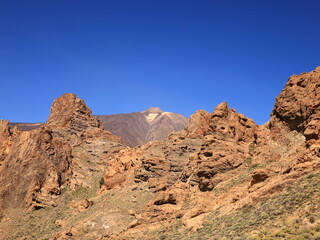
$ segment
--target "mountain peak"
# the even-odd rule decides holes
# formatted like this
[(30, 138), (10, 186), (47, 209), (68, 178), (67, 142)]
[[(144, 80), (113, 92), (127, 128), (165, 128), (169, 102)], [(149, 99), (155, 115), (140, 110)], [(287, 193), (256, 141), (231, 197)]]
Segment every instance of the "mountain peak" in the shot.
[(150, 108), (144, 111), (141, 112), (143, 113), (161, 113), (165, 112), (158, 107), (150, 107)]

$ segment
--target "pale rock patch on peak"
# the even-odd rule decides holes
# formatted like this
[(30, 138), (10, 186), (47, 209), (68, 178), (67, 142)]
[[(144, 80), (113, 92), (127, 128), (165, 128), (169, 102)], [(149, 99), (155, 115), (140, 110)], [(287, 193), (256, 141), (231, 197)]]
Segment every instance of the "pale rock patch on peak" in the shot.
[(160, 115), (162, 114), (156, 113), (147, 113), (149, 114), (145, 115), (146, 118), (149, 123), (150, 123), (154, 120)]

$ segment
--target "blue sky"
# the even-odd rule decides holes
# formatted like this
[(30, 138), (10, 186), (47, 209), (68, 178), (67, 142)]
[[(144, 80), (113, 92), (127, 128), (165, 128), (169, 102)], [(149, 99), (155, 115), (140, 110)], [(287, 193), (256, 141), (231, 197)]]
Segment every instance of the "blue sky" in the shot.
[(320, 65), (320, 2), (308, 0), (249, 1), (227, 0), (89, 0), (48, 1), (38, 0), (0, 0), (0, 118), (18, 122), (43, 122), (47, 119), (52, 101), (64, 93), (72, 92), (83, 98), (95, 114), (111, 114), (141, 111), (155, 105), (167, 111), (176, 112), (188, 116), (201, 108), (211, 112), (218, 103), (226, 100), (231, 107), (253, 119), (259, 124), (266, 122), (273, 107), (275, 97), (279, 94), (290, 75), (310, 71)]

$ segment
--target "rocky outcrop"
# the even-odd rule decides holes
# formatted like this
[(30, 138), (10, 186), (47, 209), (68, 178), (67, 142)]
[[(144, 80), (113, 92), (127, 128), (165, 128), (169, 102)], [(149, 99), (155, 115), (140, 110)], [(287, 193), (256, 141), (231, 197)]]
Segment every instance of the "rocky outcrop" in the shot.
[(319, 111), (320, 103), (320, 66), (314, 70), (308, 73), (303, 73), (300, 75), (294, 75), (290, 77), (283, 90), (277, 98), (273, 112), (272, 111), (273, 118), (286, 123), (289, 126), (290, 130), (295, 130), (304, 134), (307, 139), (319, 139), (320, 125), (319, 126), (320, 109)]
[(224, 175), (228, 172), (237, 168), (243, 164), (249, 155), (248, 145), (256, 142), (258, 126), (250, 119), (241, 114), (236, 113), (234, 109), (230, 110), (229, 106), (224, 102), (216, 107), (209, 120), (208, 128), (205, 130), (204, 139), (205, 141), (200, 150), (188, 163), (185, 168), (183, 175), (183, 179), (194, 185), (198, 185), (201, 191), (210, 191), (221, 182), (225, 180)]
[(55, 204), (51, 198), (54, 195), (60, 195), (61, 187), (67, 181), (70, 174), (71, 148), (68, 144), (61, 139), (53, 138), (51, 131), (41, 128), (31, 132), (27, 132), (21, 133), (12, 138), (10, 147), (1, 167), (0, 172), (1, 173), (0, 182), (1, 186), (0, 191), (2, 204), (10, 208), (14, 208), (25, 207), (29, 210), (42, 208), (46, 206)]
[(75, 134), (79, 132), (83, 132), (85, 130), (89, 128), (100, 128), (101, 126), (100, 122), (96, 118), (92, 116), (92, 112), (84, 102), (82, 99), (78, 98), (75, 94), (71, 93), (67, 93), (56, 99), (53, 103), (50, 110), (50, 115), (45, 126), (53, 128), (62, 128), (67, 129), (71, 134)]
[(8, 154), (8, 150), (11, 144), (9, 140), (9, 139), (12, 134), (9, 127), (9, 121), (5, 120), (0, 120), (0, 168), (3, 163), (4, 159), (5, 159), (7, 154)]
[(10, 130), (9, 121), (7, 120), (0, 120), (0, 140), (1, 142), (6, 140), (10, 135)]
[(256, 133), (258, 128), (257, 124), (251, 119), (246, 117), (242, 114), (236, 113), (237, 112), (233, 109), (230, 110), (226, 102), (223, 102), (217, 106), (212, 115), (209, 125), (210, 129), (207, 135), (212, 134), (216, 136), (221, 139), (234, 139), (238, 143), (255, 141), (256, 137)]
[(195, 114), (191, 115), (189, 123), (186, 128), (179, 132), (175, 134), (174, 132), (170, 137), (171, 139), (176, 137), (181, 138), (194, 138), (194, 139), (198, 138), (202, 138), (208, 130), (209, 128), (209, 122), (211, 115), (211, 114), (204, 110), (198, 110)]
[(121, 139), (104, 130), (102, 126), (96, 118), (91, 115), (91, 111), (82, 100), (73, 94), (66, 94), (55, 100), (51, 108), (51, 113), (46, 124), (32, 131), (24, 132), (20, 132), (16, 130), (11, 133), (9, 127), (9, 121), (1, 121), (0, 126), (0, 155), (1, 159), (0, 174), (0, 207), (6, 206), (6, 208), (26, 208), (29, 210), (34, 210), (50, 206), (56, 206), (55, 196), (60, 195), (62, 188), (68, 186), (75, 187), (85, 183), (87, 181), (81, 179), (84, 166), (81, 161), (82, 156), (80, 156), (73, 150), (75, 146), (89, 145), (92, 141), (96, 143), (96, 152), (100, 149), (98, 143), (104, 147), (103, 151), (107, 151), (109, 145), (115, 146), (119, 145)]

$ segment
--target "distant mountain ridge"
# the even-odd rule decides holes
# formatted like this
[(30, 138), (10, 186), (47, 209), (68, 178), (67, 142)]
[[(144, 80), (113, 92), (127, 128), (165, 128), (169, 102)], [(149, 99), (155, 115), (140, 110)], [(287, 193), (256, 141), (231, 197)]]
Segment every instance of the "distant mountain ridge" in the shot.
[(43, 123), (30, 123), (14, 122), (10, 122), (10, 128), (18, 127), (21, 131), (30, 131), (39, 127), (45, 124)]
[[(151, 107), (144, 111), (140, 112), (106, 115), (93, 115), (96, 117), (102, 122), (104, 129), (109, 131), (118, 136), (122, 137), (125, 144), (131, 147), (134, 147), (155, 140), (163, 140), (173, 132), (182, 130), (187, 126), (189, 119), (177, 113), (165, 112), (157, 107)], [(20, 130), (25, 131), (29, 131), (37, 128), (43, 125), (45, 123), (20, 123), (10, 122), (10, 128), (19, 127)]]
[(152, 107), (142, 112), (136, 112), (124, 114), (104, 115), (96, 115), (103, 124), (104, 128), (109, 131), (116, 135), (123, 137), (125, 144), (132, 147), (143, 144), (150, 141), (157, 140), (164, 140), (167, 136), (173, 132), (182, 130), (187, 126), (189, 119), (181, 115), (176, 113), (166, 112), (157, 107)]

